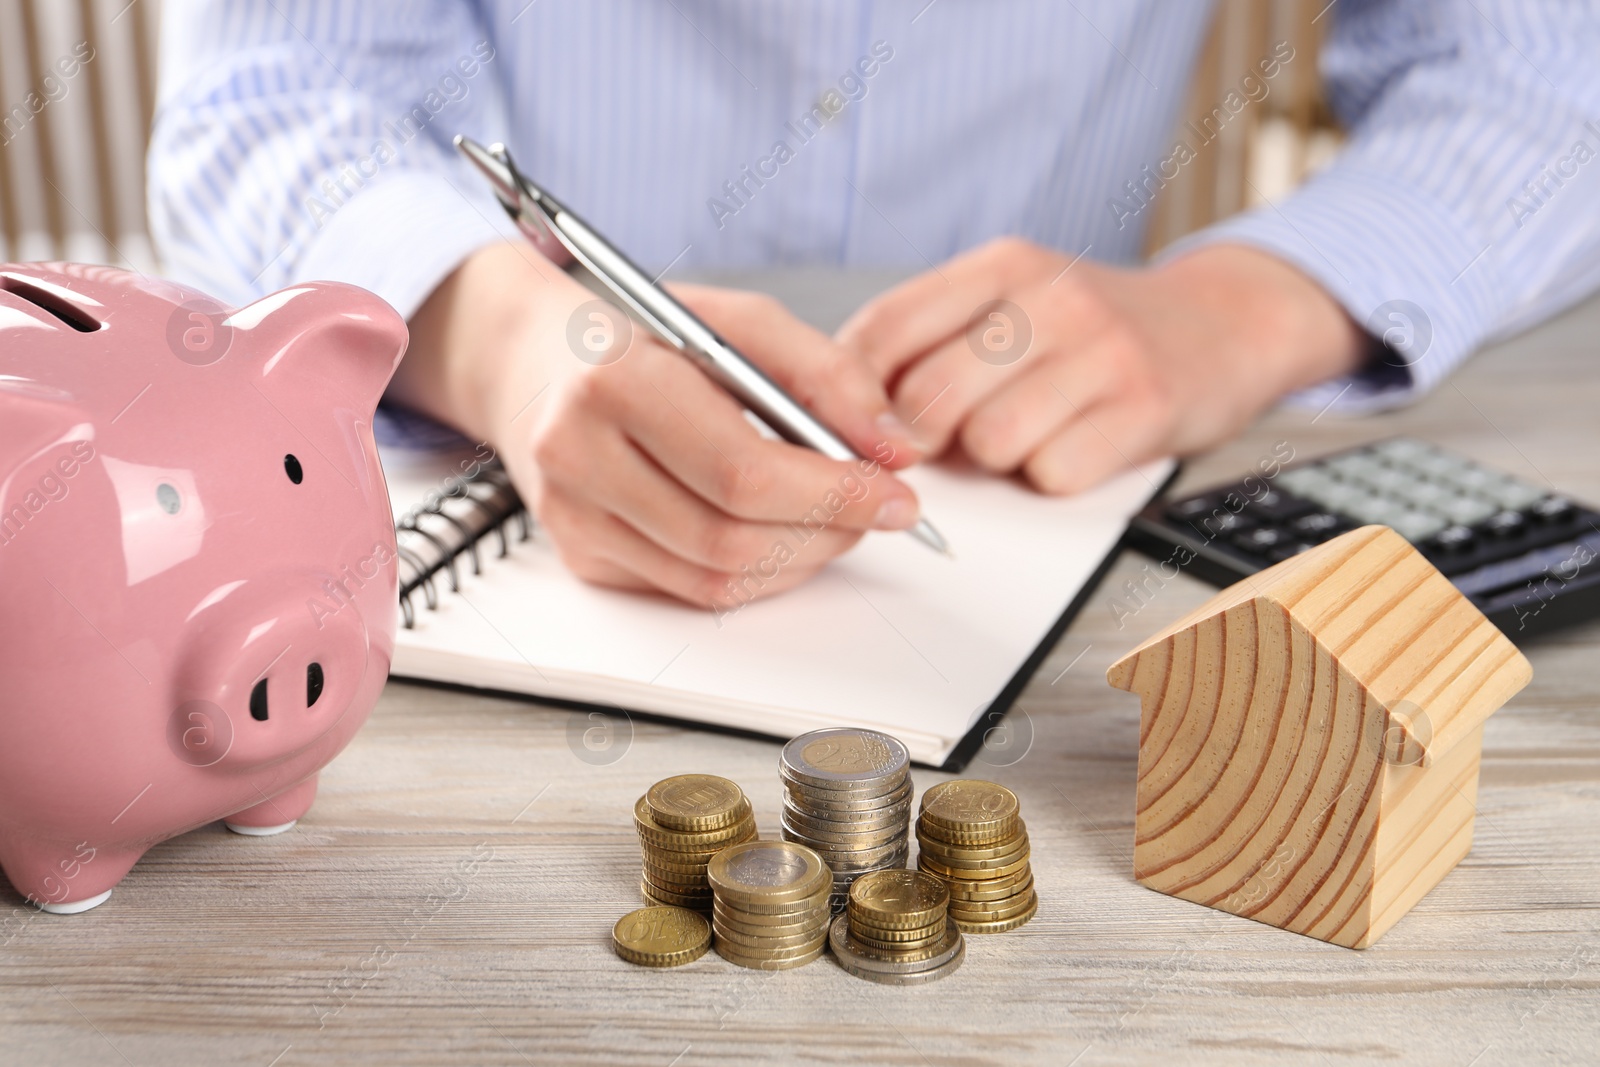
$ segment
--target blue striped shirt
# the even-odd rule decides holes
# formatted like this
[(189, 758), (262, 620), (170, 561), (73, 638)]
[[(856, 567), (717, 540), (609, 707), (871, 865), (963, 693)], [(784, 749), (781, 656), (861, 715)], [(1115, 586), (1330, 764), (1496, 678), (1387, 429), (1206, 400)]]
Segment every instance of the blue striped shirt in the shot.
[[(1199, 0), (942, 0), (755, 3), (748, 0), (169, 0), (164, 4), (160, 101), (149, 160), (150, 215), (162, 257), (172, 273), (236, 304), (307, 277), (346, 280), (378, 292), (407, 316), (467, 254), (513, 232), (483, 183), (449, 148), (455, 133), (508, 144), (524, 168), (652, 270), (725, 270), (783, 263), (926, 267), (998, 235), (1018, 235), (1066, 253), (1122, 264), (1138, 261), (1152, 202), (1225, 125), (1269, 94), (1287, 64), (1313, 62), (1283, 42), (1268, 42), (1203, 122), (1174, 131), (1213, 5)], [(1358, 322), (1400, 341), (1404, 368), (1324, 384), (1310, 399), (1354, 410), (1391, 405), (1433, 385), (1478, 344), (1541, 319), (1600, 286), (1600, 0), (1555, 5), (1513, 0), (1336, 0), (1321, 62), (1332, 100), (1352, 139), (1335, 163), (1281, 202), (1231, 218), (1186, 239), (1168, 254), (1220, 240), (1256, 245), (1296, 265), (1324, 286)]]

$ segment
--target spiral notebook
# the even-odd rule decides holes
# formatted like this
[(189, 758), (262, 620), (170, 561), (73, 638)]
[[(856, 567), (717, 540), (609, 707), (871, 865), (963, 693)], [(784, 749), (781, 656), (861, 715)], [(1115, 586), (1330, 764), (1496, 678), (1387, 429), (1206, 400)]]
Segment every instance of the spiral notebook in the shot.
[(852, 725), (879, 728), (901, 738), (917, 762), (957, 769), (1011, 704), (1111, 560), (1128, 520), (1158, 492), (1174, 469), (1171, 461), (1147, 465), (1073, 499), (1046, 499), (1010, 481), (937, 466), (920, 467), (904, 475), (954, 549), (955, 559), (942, 556), (903, 534), (873, 533), (801, 588), (724, 612), (704, 612), (665, 598), (593, 587), (570, 574), (522, 507), (505, 474), (486, 453), (458, 441), (380, 432), (381, 452), (399, 532), (402, 615), (392, 673), (397, 677), (521, 694), (545, 700), (646, 713), (784, 738), (816, 728)]

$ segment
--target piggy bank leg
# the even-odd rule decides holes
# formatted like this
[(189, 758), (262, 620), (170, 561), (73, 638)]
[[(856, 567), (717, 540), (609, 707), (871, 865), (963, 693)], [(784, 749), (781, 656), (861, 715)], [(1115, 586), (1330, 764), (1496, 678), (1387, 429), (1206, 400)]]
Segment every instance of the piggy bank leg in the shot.
[(251, 836), (269, 836), (288, 831), (310, 809), (316, 794), (317, 776), (313, 776), (262, 803), (229, 816), (223, 821), (227, 828), (236, 833)]
[(17, 848), (15, 842), (8, 842), (0, 863), (13, 886), (32, 904), (47, 913), (67, 915), (87, 911), (104, 903), (143, 851), (117, 851), (95, 847), (85, 842), (75, 844), (27, 844)]

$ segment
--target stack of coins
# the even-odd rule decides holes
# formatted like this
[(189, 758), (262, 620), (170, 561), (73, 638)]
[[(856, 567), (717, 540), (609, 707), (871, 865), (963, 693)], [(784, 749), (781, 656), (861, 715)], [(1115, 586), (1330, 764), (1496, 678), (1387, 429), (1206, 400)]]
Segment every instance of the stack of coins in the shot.
[(757, 829), (749, 802), (737, 784), (722, 777), (700, 774), (685, 774), (661, 780), (637, 801), (634, 815), (643, 855), (643, 880), (640, 887), (646, 903), (708, 911), (714, 898), (706, 874), (708, 861), (725, 847), (757, 838)]
[(908, 854), (909, 816), (913, 786), (909, 773), (909, 756), (903, 744), (889, 735), (865, 729), (839, 728), (814, 731), (794, 738), (782, 750), (779, 767), (785, 790), (780, 830), (784, 839), (804, 844), (820, 853), (834, 875), (834, 892), (831, 902), (835, 910), (844, 908), (852, 881), (868, 871), (904, 867)]
[(708, 878), (715, 895), (713, 914), (714, 943), (718, 953), (731, 962), (747, 967), (773, 970), (793, 968), (815, 960), (827, 947), (830, 912), (828, 902), (833, 876), (819, 855), (805, 846), (783, 841), (753, 841), (727, 848), (715, 856), (708, 866)]
[(620, 957), (635, 964), (652, 967), (673, 967), (693, 961), (703, 955), (710, 946), (712, 934), (710, 925), (700, 913), (681, 908), (668, 906), (652, 906), (633, 911), (619, 919), (613, 929), (613, 947)]
[(983, 781), (957, 780), (931, 787), (923, 796), (917, 832), (920, 849), (917, 867), (944, 880), (950, 894), (949, 917), (961, 931), (968, 934), (1002, 932), (1023, 925), (1036, 913), (1038, 902), (1031, 873), (1029, 844), (1017, 797), (1003, 786)]
[(857, 976), (885, 984), (912, 984), (936, 980), (959, 968), (965, 953), (963, 934), (947, 922), (948, 892), (940, 878), (919, 871), (886, 870), (865, 874), (852, 883), (846, 913), (836, 918), (830, 931), (830, 942), (841, 967)]

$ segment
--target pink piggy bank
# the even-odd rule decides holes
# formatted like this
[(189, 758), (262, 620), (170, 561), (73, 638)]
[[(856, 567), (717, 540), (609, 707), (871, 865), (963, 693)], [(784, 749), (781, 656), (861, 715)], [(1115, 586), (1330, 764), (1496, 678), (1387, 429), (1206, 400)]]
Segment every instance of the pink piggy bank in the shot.
[(16, 890), (47, 912), (77, 912), (99, 905), (151, 845), (218, 819), (242, 834), (270, 834), (290, 828), (313, 802), (318, 773), (351, 739), (376, 702), (391, 662), (397, 610), (396, 553), (390, 507), (371, 431), (374, 410), (407, 344), (403, 320), (379, 298), (353, 287), (321, 282), (292, 287), (230, 313), (194, 291), (120, 270), (72, 265), (0, 265), (0, 728), (0, 865)]

